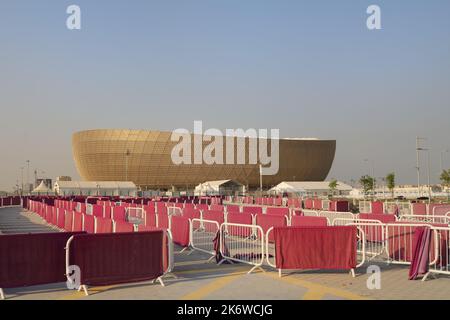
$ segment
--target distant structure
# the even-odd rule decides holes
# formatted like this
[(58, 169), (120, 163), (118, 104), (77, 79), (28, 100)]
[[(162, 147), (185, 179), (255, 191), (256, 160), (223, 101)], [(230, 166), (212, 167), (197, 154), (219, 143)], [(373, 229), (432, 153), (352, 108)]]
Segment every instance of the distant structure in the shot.
[(245, 191), (245, 187), (240, 183), (236, 181), (230, 180), (219, 180), (217, 181), (208, 181), (200, 184), (196, 186), (194, 191), (194, 195), (199, 196), (216, 195), (220, 195), (233, 196), (237, 194), (243, 194)]
[[(83, 131), (75, 133), (72, 138), (72, 147), (75, 164), (78, 171), (83, 180), (90, 181), (132, 181), (143, 190), (169, 190), (173, 192), (183, 190), (194, 190), (195, 186), (205, 181), (225, 180), (230, 179), (238, 182), (253, 190), (260, 188), (260, 169), (258, 163), (250, 163), (247, 155), (243, 164), (174, 164), (170, 154), (179, 141), (171, 141), (172, 132), (165, 131), (105, 129)], [(264, 176), (262, 180), (263, 188), (268, 189), (283, 181), (293, 180), (310, 181), (323, 181), (327, 176), (334, 160), (336, 145), (336, 140), (322, 140), (307, 138), (281, 138), (279, 142), (279, 169), (277, 174)], [(249, 154), (249, 139), (245, 138), (245, 155)], [(237, 140), (233, 136), (234, 154), (237, 158)], [(195, 135), (191, 134), (191, 141), (194, 141)], [(203, 149), (209, 144), (204, 141)], [(222, 139), (225, 147), (227, 139)]]
[(56, 181), (54, 186), (54, 190), (58, 195), (63, 196), (83, 195), (84, 196), (129, 196), (133, 197), (137, 196), (137, 189), (136, 185), (132, 182), (120, 181), (104, 181), (98, 182), (76, 181)]
[[(329, 186), (329, 182), (325, 181), (285, 181), (280, 183), (276, 186), (269, 190), (271, 193), (280, 194), (286, 193), (295, 194), (300, 196), (323, 197), (329, 196), (332, 192)], [(348, 196), (353, 188), (350, 186), (342, 182), (337, 182), (337, 188), (333, 191), (333, 195), (338, 196)]]
[(56, 181), (72, 181), (72, 178), (69, 176), (58, 176), (56, 179)]
[(54, 195), (54, 191), (50, 188), (46, 184), (44, 179), (42, 179), (40, 184), (34, 189), (31, 192), (32, 195)]

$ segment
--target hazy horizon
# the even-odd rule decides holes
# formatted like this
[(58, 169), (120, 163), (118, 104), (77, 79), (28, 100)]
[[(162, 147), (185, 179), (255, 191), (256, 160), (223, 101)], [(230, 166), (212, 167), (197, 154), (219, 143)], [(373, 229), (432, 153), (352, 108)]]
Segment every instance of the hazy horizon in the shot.
[[(202, 120), (205, 128), (280, 129), (280, 137), (313, 137), (338, 141), (335, 158), (329, 177), (348, 182), (372, 171), (372, 162), (376, 177), (381, 177), (392, 171), (396, 173), (398, 184), (416, 184), (415, 136), (428, 137), (422, 146), (430, 149), (431, 183), (438, 183), (441, 151), (450, 149), (450, 2), (445, 0), (425, 1), (255, 1), (174, 1), (89, 1), (83, 0), (63, 1), (45, 0), (37, 2), (4, 0), (0, 4), (0, 109), (0, 134), (2, 143), (0, 163), (0, 190), (11, 190), (17, 181), (21, 184), (21, 166), (26, 180), (26, 160), (30, 160), (30, 183), (37, 168), (48, 178), (64, 175), (79, 179), (72, 156), (71, 136), (75, 132), (88, 129), (119, 128), (155, 130), (193, 129), (193, 120)], [(81, 7), (82, 30), (68, 30), (66, 8), (73, 3)], [(377, 4), (381, 9), (382, 30), (367, 30), (367, 6)], [(426, 154), (421, 154), (421, 182), (426, 183)], [(443, 156), (444, 168), (450, 168), (450, 151)]]

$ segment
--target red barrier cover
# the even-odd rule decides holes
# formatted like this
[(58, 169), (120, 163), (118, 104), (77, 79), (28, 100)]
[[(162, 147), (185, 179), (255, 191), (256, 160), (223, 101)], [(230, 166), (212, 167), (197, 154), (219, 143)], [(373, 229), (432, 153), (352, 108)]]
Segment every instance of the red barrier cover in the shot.
[(156, 214), (154, 213), (145, 211), (144, 222), (146, 226), (156, 226)]
[(112, 233), (112, 221), (111, 219), (107, 219), (96, 217), (95, 218), (95, 233)]
[(258, 214), (262, 214), (263, 210), (262, 211), (262, 207), (250, 206), (243, 206), (242, 212), (245, 213)]
[(173, 242), (181, 246), (186, 247), (189, 245), (189, 231), (190, 226), (189, 223), (189, 219), (181, 216), (172, 216), (171, 219), (171, 229), (173, 240)]
[(83, 214), (78, 212), (75, 212), (73, 216), (73, 220), (72, 231), (82, 231), (83, 229)]
[(84, 231), (91, 234), (95, 232), (95, 224), (94, 217), (91, 215), (83, 214), (83, 231)]
[(72, 231), (73, 220), (73, 216), (74, 212), (72, 211), (66, 211), (65, 216), (64, 230), (67, 231)]
[(220, 211), (204, 211), (202, 217), (205, 220), (209, 220), (218, 222), (220, 226), (223, 222), (224, 224), (224, 213)]
[(116, 220), (117, 222), (118, 220), (125, 221), (126, 219), (126, 214), (125, 207), (123, 206), (118, 206), (113, 208), (112, 219)]
[(0, 288), (9, 288), (62, 282), (66, 282), (65, 271), (65, 253), (64, 249), (67, 241), (74, 233), (62, 233), (44, 233), (26, 234), (4, 235), (0, 236)]
[(237, 205), (227, 205), (226, 208), (227, 212), (240, 212), (240, 207)]
[(413, 252), (411, 264), (409, 272), (409, 280), (415, 280), (419, 275), (423, 275), (427, 273), (429, 269), (429, 255), (430, 247), (432, 236), (432, 230), (428, 227), (417, 227), (414, 235), (412, 252)]
[(130, 232), (134, 232), (134, 224), (123, 221), (115, 221), (115, 228), (114, 232), (117, 233)]
[(60, 208), (58, 211), (57, 223), (57, 227), (60, 229), (65, 229), (65, 220), (66, 212), (65, 210)]
[(383, 202), (380, 201), (376, 201), (371, 203), (372, 210), (371, 211), (372, 214), (382, 214), (384, 213), (383, 206)]
[(283, 215), (289, 216), (289, 208), (281, 207), (282, 208), (272, 207), (268, 207), (266, 211), (266, 214), (280, 215), (285, 216)]
[(70, 245), (70, 265), (79, 265), (81, 272), (81, 283), (84, 285), (108, 285), (120, 283), (143, 281), (157, 278), (164, 274), (164, 234), (161, 230), (148, 232), (109, 234), (76, 235)]
[(326, 217), (322, 217), (304, 216), (296, 215), (291, 217), (291, 225), (294, 226), (327, 226), (328, 222)]
[(356, 226), (334, 226), (332, 227), (280, 227), (274, 228), (274, 233), (276, 256), (276, 267), (280, 269), (351, 269), (356, 267)]
[(156, 214), (157, 218), (158, 225), (157, 227), (164, 229), (168, 229), (169, 227), (169, 219), (167, 214)]
[[(263, 230), (264, 234), (272, 227), (282, 227), (288, 225), (284, 216), (274, 215), (261, 214), (256, 216), (256, 224), (260, 226)], [(273, 233), (272, 231), (269, 235), (269, 242), (273, 242), (274, 238)]]

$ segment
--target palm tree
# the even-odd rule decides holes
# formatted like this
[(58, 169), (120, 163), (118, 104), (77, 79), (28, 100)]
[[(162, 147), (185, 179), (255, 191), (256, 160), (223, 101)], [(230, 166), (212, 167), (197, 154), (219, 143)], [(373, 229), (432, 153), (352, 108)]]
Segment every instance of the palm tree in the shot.
[(447, 189), (447, 200), (449, 200), (450, 198), (449, 190), (450, 186), (450, 169), (446, 170), (443, 170), (440, 176), (441, 183), (443, 187)]
[(394, 198), (395, 179), (395, 173), (392, 172), (387, 175), (385, 179), (386, 179), (387, 186), (388, 188), (391, 192), (392, 198)]
[(336, 179), (332, 179), (334, 180), (330, 181), (328, 186), (329, 186), (331, 196), (333, 196), (337, 188), (338, 184), (337, 180)]

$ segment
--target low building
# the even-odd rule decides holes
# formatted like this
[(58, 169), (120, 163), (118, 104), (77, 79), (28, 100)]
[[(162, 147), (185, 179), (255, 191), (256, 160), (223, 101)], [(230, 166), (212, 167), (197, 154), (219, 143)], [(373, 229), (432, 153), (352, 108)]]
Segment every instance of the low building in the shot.
[(241, 194), (245, 192), (245, 187), (240, 183), (236, 181), (232, 180), (218, 180), (216, 181), (208, 181), (200, 184), (196, 186), (194, 191), (194, 195), (198, 196), (215, 195), (232, 195)]
[(135, 197), (137, 194), (137, 189), (136, 185), (132, 182), (120, 181), (104, 181), (98, 182), (76, 181), (56, 181), (54, 186), (54, 190), (58, 195), (63, 196), (79, 195), (90, 196), (130, 196)]
[(337, 187), (332, 191), (329, 186), (330, 182), (324, 181), (284, 181), (272, 188), (269, 192), (277, 194), (293, 194), (301, 196), (318, 197), (325, 197), (332, 194), (336, 196), (345, 196), (349, 195), (352, 190), (352, 187), (342, 182), (337, 182)]

